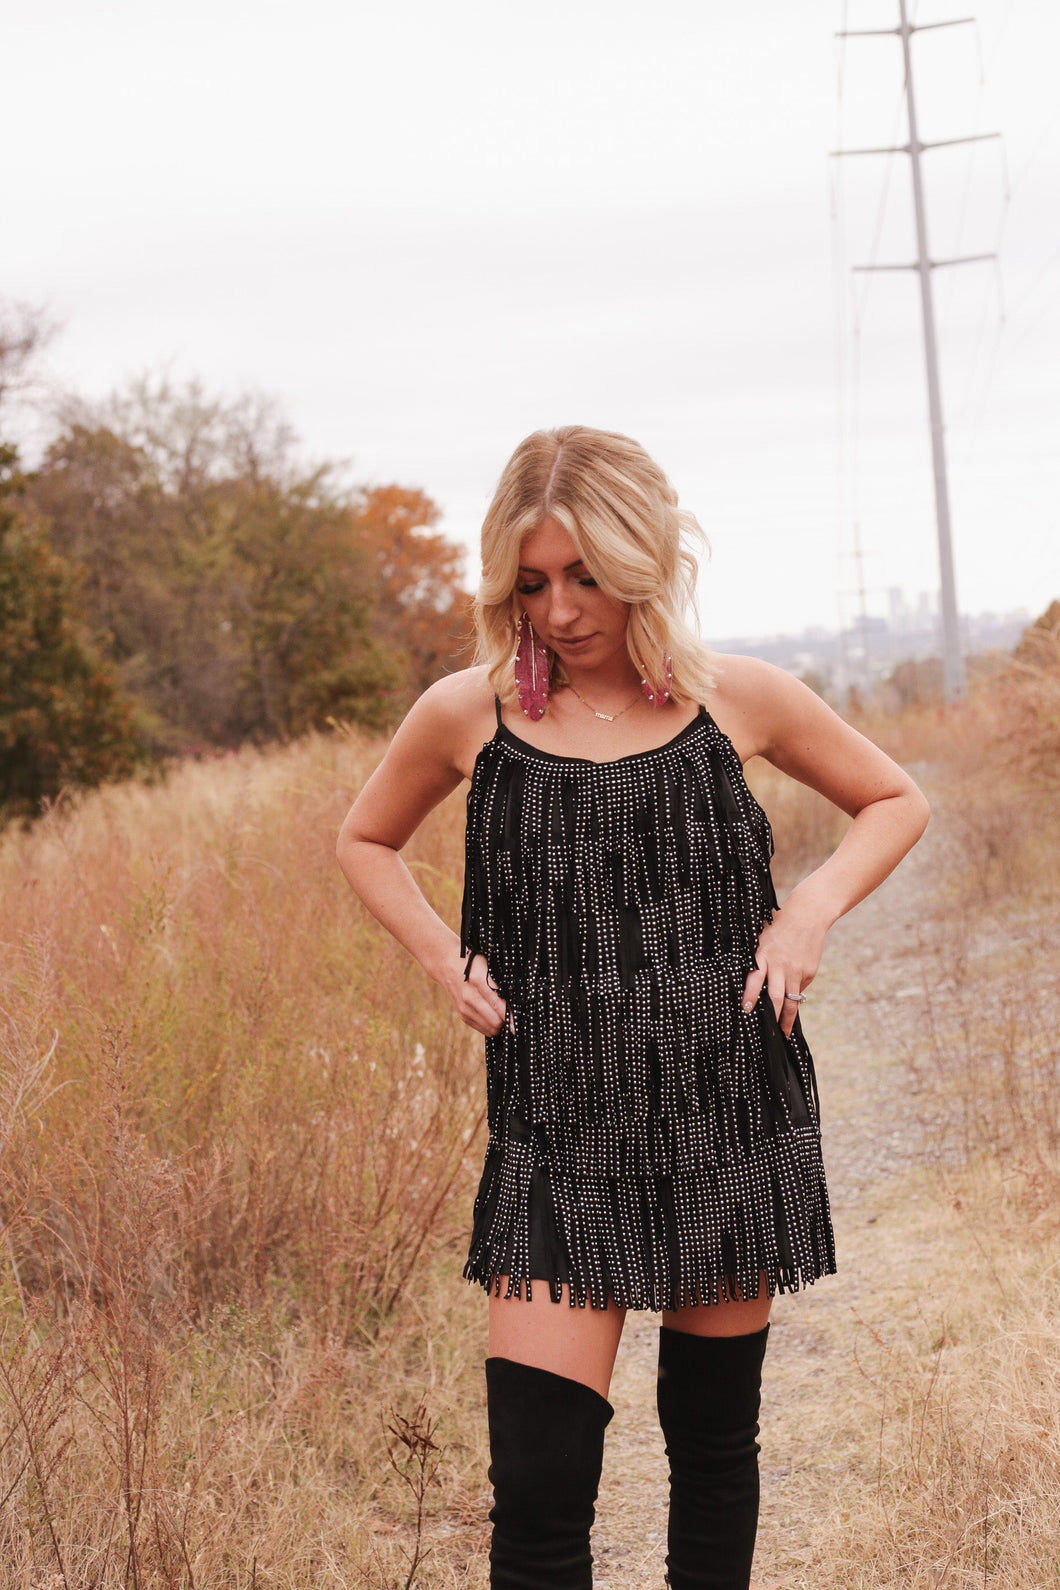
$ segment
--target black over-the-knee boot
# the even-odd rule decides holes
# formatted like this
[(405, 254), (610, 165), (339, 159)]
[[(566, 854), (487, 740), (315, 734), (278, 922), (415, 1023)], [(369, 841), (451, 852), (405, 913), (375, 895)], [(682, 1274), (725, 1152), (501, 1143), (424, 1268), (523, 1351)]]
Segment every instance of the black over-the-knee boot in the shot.
[(670, 1502), (667, 1567), (671, 1590), (748, 1590), (759, 1507), (758, 1442), (761, 1375), (769, 1325), (757, 1333), (734, 1337), (701, 1337), (662, 1327), (660, 1333), (658, 1407), (670, 1468)]
[(491, 1459), (489, 1474), (496, 1502), (490, 1513), (493, 1529), (490, 1557), (492, 1590), (588, 1590), (593, 1580), (589, 1539), (602, 1465), (604, 1431), (614, 1412), (609, 1403), (592, 1388), (557, 1374), (494, 1356), (485, 1361)]

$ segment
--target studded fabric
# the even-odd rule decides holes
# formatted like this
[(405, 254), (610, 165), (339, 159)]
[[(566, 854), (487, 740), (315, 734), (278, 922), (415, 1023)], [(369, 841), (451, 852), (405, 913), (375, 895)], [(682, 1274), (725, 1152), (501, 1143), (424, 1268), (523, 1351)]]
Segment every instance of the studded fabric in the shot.
[(483, 955), (512, 1020), (486, 1047), (489, 1137), (465, 1276), (491, 1289), (507, 1276), (507, 1296), (542, 1278), (557, 1302), (568, 1283), (571, 1303), (654, 1309), (757, 1295), (763, 1272), (770, 1292), (794, 1289), (834, 1270), (834, 1245), (822, 1162), (814, 1065), (797, 1020), (792, 1039), (784, 1039), (765, 991), (752, 1014), (741, 1011), (742, 992), (762, 928), (777, 904), (769, 872), (772, 838), (768, 820), (750, 793), (731, 742), (702, 707), (696, 720), (663, 747), (604, 763), (540, 752), (501, 724), (477, 759), (469, 791), (462, 935), (465, 956)]

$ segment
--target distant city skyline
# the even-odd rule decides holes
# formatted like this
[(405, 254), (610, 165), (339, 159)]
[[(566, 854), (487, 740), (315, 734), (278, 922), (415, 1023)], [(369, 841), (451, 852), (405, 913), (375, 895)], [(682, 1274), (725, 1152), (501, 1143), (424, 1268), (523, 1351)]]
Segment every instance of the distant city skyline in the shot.
[[(887, 614), (867, 612), (868, 621), (874, 626), (883, 626), (892, 634), (940, 635), (940, 626), (937, 593), (924, 591), (909, 593), (892, 587)], [(1025, 607), (1003, 610), (986, 610), (975, 613), (961, 612), (962, 623), (973, 633), (982, 628), (1024, 628), (1040, 616), (1040, 611)], [(836, 625), (810, 623), (801, 628), (734, 635), (726, 638), (745, 640), (762, 639), (795, 640), (816, 635), (835, 635), (841, 632)], [(857, 632), (861, 616), (854, 614), (845, 629), (847, 633)], [(894, 598), (900, 598), (905, 605), (899, 612), (895, 611)], [(714, 641), (720, 648), (726, 637), (718, 636)]]
[[(888, 589), (934, 590), (936, 561), (918, 304), (911, 274), (852, 277), (852, 264), (910, 259), (912, 228), (905, 157), (829, 162), (829, 149), (902, 141), (900, 58), (895, 39), (833, 41), (836, 27), (893, 27), (896, 0), (719, 9), (663, 0), (650, 13), (626, 0), (541, 1), (533, 16), (473, 0), (349, 7), (334, 0), (162, 0), (162, 4), (53, 2), (8, 17), (0, 69), (0, 133), (5, 151), (5, 240), (0, 295), (43, 304), (66, 325), (49, 361), (53, 378), (94, 398), (144, 370), (200, 377), (210, 391), (264, 390), (283, 405), (313, 458), (350, 459), (350, 480), (420, 486), (442, 506), (444, 531), (468, 549), (467, 582), (475, 583), (477, 527), (505, 458), (529, 429), (575, 421), (628, 431), (656, 454), (714, 543), (700, 589), (705, 636), (849, 623), (857, 610), (854, 527), (858, 527), (870, 611), (887, 612)], [(1060, 322), (1055, 307), (1060, 274), (1060, 122), (1054, 110), (1060, 12), (1043, 0), (983, 0), (978, 26), (928, 31), (914, 41), (924, 139), (999, 129), (1005, 139), (926, 155), (931, 242), (936, 257), (1001, 250), (1000, 279), (988, 264), (936, 272), (960, 609), (1039, 608), (1060, 591)], [(919, 0), (919, 22), (961, 14), (939, 0)]]
[[(719, 652), (756, 655), (814, 683), (833, 699), (841, 698), (853, 686), (870, 698), (891, 679), (899, 665), (932, 661), (938, 664), (937, 688), (941, 691), (941, 623), (937, 606), (921, 600), (933, 594), (920, 592), (915, 606), (908, 605), (887, 615), (866, 614), (864, 624), (860, 617), (842, 631), (815, 624), (795, 632), (719, 637), (713, 642)], [(993, 654), (1010, 652), (1037, 615), (1024, 608), (1001, 613), (987, 612), (960, 615), (965, 656), (982, 660)]]

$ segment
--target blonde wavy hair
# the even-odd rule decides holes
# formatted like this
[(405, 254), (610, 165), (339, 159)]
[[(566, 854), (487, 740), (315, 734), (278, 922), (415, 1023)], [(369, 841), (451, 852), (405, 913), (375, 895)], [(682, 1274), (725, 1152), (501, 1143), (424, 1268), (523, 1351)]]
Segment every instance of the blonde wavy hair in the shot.
[[(513, 668), (521, 606), (515, 589), (522, 540), (550, 517), (568, 532), (587, 568), (607, 595), (630, 606), (626, 644), (635, 667), (656, 688), (664, 683), (667, 657), (673, 662), (670, 695), (677, 704), (702, 702), (714, 685), (708, 650), (686, 620), (693, 607), (699, 565), (691, 544), (707, 542), (693, 514), (679, 508), (676, 492), (665, 474), (639, 444), (623, 435), (575, 425), (532, 433), (517, 448), (503, 471), (483, 524), (481, 540), (482, 575), (474, 610), (477, 640), (476, 661), (488, 665), (490, 685), (503, 702), (516, 697)], [(549, 649), (550, 676), (554, 685), (566, 682), (562, 661)]]

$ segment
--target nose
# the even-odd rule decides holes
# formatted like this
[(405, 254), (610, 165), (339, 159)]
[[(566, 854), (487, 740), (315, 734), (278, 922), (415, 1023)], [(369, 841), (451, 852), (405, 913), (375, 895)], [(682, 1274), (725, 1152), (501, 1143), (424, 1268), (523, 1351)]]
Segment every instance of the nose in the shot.
[(569, 628), (578, 616), (579, 610), (575, 596), (566, 582), (560, 582), (551, 587), (549, 610), (549, 622), (552, 628), (559, 631)]

